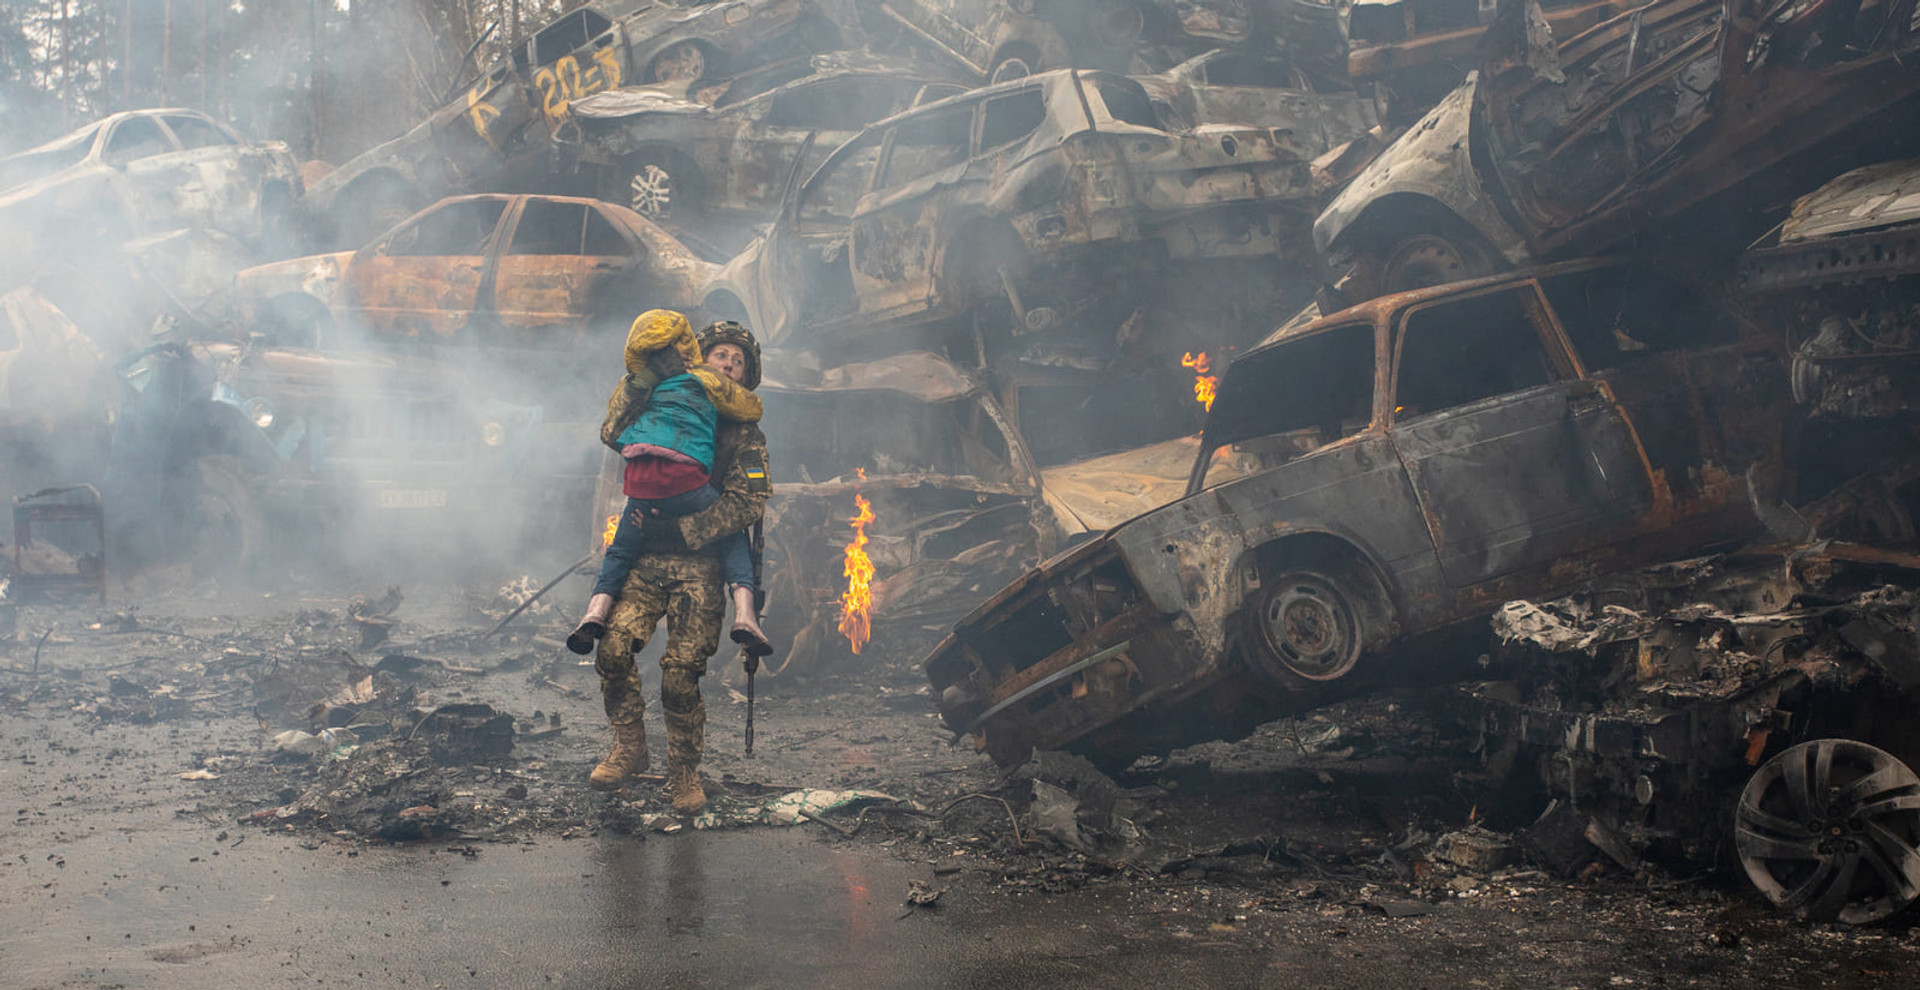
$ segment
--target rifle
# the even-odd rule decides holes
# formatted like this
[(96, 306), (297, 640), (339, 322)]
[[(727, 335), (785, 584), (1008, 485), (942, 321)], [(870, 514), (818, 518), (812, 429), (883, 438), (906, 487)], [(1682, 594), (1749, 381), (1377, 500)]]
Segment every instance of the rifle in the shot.
[[(763, 619), (766, 613), (767, 594), (764, 586), (763, 573), (764, 535), (762, 521), (756, 521), (751, 528), (750, 547), (755, 583), (753, 599), (757, 617)], [(747, 680), (747, 709), (744, 736), (744, 756), (752, 758), (755, 733), (754, 721), (755, 697), (755, 676), (760, 664), (760, 658), (742, 648), (742, 662)]]

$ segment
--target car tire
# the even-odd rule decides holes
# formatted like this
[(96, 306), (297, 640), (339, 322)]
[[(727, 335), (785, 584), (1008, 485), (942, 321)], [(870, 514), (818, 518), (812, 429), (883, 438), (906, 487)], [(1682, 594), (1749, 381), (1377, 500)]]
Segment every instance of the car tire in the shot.
[(631, 157), (620, 167), (610, 170), (610, 180), (601, 198), (623, 205), (652, 221), (675, 221), (683, 223), (704, 213), (704, 192), (702, 179), (696, 166), (682, 155), (660, 151), (650, 151)]
[(401, 222), (418, 210), (417, 198), (410, 186), (397, 179), (373, 180), (350, 191), (346, 208), (343, 212), (347, 220), (346, 228), (333, 246), (340, 250), (357, 249)]
[(653, 83), (680, 81), (697, 82), (714, 73), (715, 67), (706, 49), (697, 42), (685, 41), (670, 46), (654, 58), (647, 68), (647, 81)]
[(186, 504), (181, 506), (180, 551), (195, 575), (227, 582), (244, 578), (263, 555), (269, 527), (255, 495), (256, 480), (238, 457), (221, 453), (200, 456), (192, 465)]
[(1102, 3), (1094, 13), (1089, 24), (1092, 36), (1097, 43), (1107, 48), (1120, 51), (1130, 51), (1137, 46), (1145, 29), (1145, 17), (1141, 8), (1125, 0), (1117, 2)]
[(1498, 255), (1476, 238), (1460, 234), (1424, 232), (1398, 238), (1357, 254), (1343, 294), (1354, 303), (1386, 295), (1476, 278), (1494, 273), (1503, 267)]
[(1290, 568), (1264, 580), (1247, 613), (1247, 647), (1256, 665), (1269, 680), (1289, 688), (1328, 683), (1351, 676), (1365, 654), (1374, 624), (1383, 621), (1377, 597), (1352, 566), (1317, 564), (1310, 567)]

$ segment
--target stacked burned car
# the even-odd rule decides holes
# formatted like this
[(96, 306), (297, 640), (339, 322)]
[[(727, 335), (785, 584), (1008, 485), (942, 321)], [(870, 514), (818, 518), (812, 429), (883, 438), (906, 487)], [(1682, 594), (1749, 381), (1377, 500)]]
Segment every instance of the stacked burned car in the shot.
[(1112, 765), (1189, 742), (1244, 733), (1260, 722), (1373, 685), (1422, 678), (1389, 644), (1487, 612), (1508, 598), (1568, 587), (1588, 575), (1737, 538), (1759, 528), (1748, 505), (1747, 468), (1779, 459), (1788, 385), (1775, 353), (1742, 334), (1743, 322), (1678, 281), (1617, 263), (1584, 262), (1390, 296), (1287, 332), (1236, 360), (1223, 380), (1183, 499), (1138, 517), (1041, 565), (962, 621), (926, 663), (945, 720), (1007, 766), (1036, 748), (1071, 748)]

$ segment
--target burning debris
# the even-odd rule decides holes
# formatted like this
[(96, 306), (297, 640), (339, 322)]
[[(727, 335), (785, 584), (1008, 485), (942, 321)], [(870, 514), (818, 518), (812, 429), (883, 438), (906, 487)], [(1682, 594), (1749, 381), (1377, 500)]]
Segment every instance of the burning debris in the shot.
[(848, 521), (854, 531), (854, 539), (847, 545), (844, 575), (847, 579), (847, 588), (843, 595), (839, 629), (848, 640), (853, 653), (858, 655), (871, 637), (872, 582), (875, 567), (864, 549), (869, 541), (864, 528), (875, 519), (871, 504), (863, 495), (855, 494), (857, 513)]

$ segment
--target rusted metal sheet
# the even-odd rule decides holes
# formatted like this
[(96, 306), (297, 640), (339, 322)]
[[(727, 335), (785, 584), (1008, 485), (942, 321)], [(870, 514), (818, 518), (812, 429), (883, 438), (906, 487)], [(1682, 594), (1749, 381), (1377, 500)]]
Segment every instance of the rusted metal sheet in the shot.
[(1379, 653), (1391, 640), (1456, 622), (1533, 588), (1564, 588), (1598, 573), (1756, 530), (1742, 477), (1749, 464), (1778, 461), (1786, 388), (1775, 353), (1677, 283), (1609, 262), (1584, 262), (1393, 296), (1298, 327), (1236, 360), (1224, 378), (1183, 499), (1126, 522), (1016, 583), (965, 619), (926, 662), (951, 727), (971, 727), (1011, 675), (1040, 664), (1048, 670), (1118, 644), (1091, 632), (1136, 603), (1155, 618), (1127, 632), (1128, 686), (1093, 709), (1074, 698), (1060, 701), (1061, 717), (1007, 708), (979, 728), (997, 759), (1019, 759), (1022, 747), (994, 744), (995, 734), (1035, 745), (1093, 746), (1136, 752), (1227, 731), (1203, 718), (1176, 721), (1175, 707), (1252, 705), (1267, 717), (1394, 678)]

